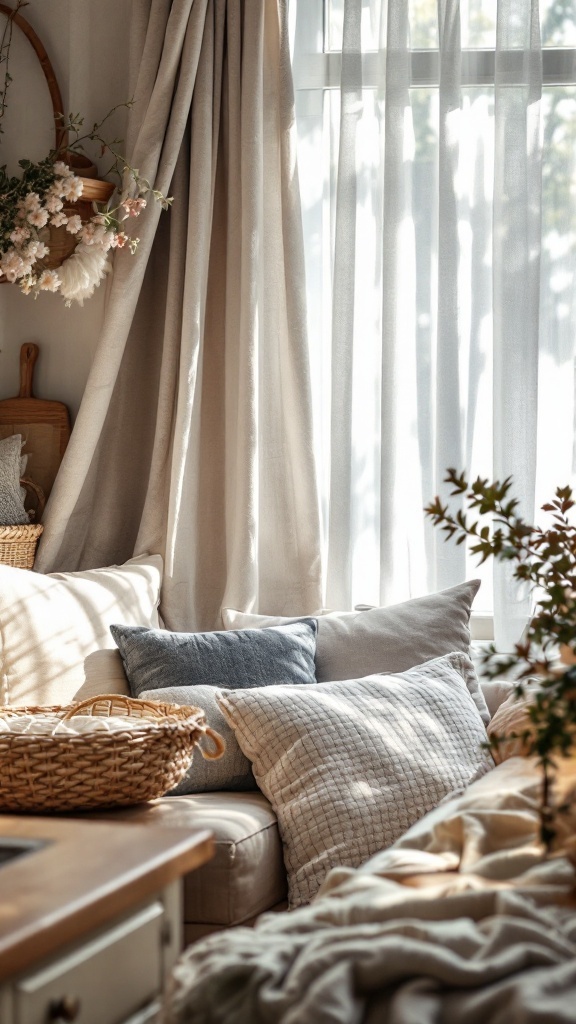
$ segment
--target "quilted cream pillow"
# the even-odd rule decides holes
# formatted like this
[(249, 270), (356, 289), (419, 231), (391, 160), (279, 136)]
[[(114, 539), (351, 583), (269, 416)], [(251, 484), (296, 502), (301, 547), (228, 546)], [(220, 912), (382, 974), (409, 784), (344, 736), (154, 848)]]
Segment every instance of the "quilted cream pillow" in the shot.
[(114, 647), (109, 625), (119, 622), (159, 628), (158, 607), (162, 574), (162, 558), (156, 554), (135, 558), (123, 564), (79, 572), (46, 574), (0, 565), (0, 703), (14, 705), (64, 704), (100, 693), (113, 692), (130, 694), (120, 656)]
[(495, 766), (490, 754), (483, 749), (489, 717), (470, 659), (461, 653), (452, 653), (397, 675), (372, 675), (360, 679), (301, 686), (276, 686), (229, 692), (218, 697), (219, 705), (234, 730), (241, 749), (252, 762), (256, 782), (277, 813), (289, 884), (289, 903), (292, 908), (311, 901), (329, 869), (342, 865), (355, 867), (402, 836), (405, 831), (447, 795)]

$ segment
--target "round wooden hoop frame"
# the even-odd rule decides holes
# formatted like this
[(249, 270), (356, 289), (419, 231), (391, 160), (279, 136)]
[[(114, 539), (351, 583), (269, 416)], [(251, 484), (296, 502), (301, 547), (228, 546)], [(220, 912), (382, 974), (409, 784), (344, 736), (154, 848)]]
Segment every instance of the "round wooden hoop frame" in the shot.
[(56, 150), (67, 148), (68, 138), (68, 133), (63, 126), (64, 109), (62, 97), (52, 64), (44, 47), (38, 36), (26, 19), (6, 4), (0, 2), (0, 12), (4, 14), (20, 28), (30, 43), (39, 61), (47, 83), (53, 107), (55, 126), (55, 146)]

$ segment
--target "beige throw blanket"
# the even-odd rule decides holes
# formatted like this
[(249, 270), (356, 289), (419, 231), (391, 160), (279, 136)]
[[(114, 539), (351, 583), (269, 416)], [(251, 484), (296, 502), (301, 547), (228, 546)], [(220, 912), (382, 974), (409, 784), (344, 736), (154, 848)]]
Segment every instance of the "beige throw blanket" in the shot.
[(517, 758), (506, 762), (423, 818), (393, 847), (376, 855), (359, 869), (333, 869), (313, 904), (283, 915), (263, 915), (254, 929), (238, 928), (212, 936), (187, 950), (176, 969), (175, 1019), (182, 1024), (361, 1024), (534, 1024), (574, 1024), (576, 1020), (576, 904), (572, 894), (575, 881), (573, 866), (563, 858), (544, 860), (538, 840), (539, 774), (530, 762)]

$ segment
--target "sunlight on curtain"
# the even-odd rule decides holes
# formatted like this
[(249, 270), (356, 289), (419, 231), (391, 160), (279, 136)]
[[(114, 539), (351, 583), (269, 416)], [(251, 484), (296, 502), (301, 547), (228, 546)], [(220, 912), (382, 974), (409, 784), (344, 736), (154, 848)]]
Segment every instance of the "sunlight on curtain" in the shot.
[(321, 482), (327, 607), (350, 607), (357, 603), (391, 603), (481, 575), (483, 584), (474, 608), (496, 616), (499, 642), (507, 647), (520, 633), (528, 611), (499, 568), (481, 567), (462, 549), (446, 543), (424, 520), (422, 506), (443, 489), (442, 478), (448, 465), (484, 476), (513, 474), (523, 514), (530, 518), (558, 484), (570, 483), (576, 470), (574, 381), (576, 324), (576, 87), (576, 63), (570, 53), (553, 83), (542, 80), (541, 46), (576, 47), (576, 10), (554, 0), (482, 0), (387, 0), (325, 0), (322, 41), (312, 30), (312, 1), (293, 9), (294, 58), (299, 144), (298, 158), (304, 224), (317, 456)]

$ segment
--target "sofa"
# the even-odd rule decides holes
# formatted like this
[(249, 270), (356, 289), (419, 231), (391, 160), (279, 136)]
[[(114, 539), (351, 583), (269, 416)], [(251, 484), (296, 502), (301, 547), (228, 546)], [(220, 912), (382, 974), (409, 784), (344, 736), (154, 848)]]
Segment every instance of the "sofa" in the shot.
[[(494, 766), (488, 753), (479, 749), (490, 715), (509, 692), (509, 685), (487, 684), (480, 691), (469, 661), (469, 615), (478, 580), (389, 608), (298, 617), (264, 617), (224, 608), (222, 629), (211, 633), (174, 634), (164, 628), (158, 614), (162, 567), (160, 556), (142, 556), (122, 565), (76, 573), (38, 574), (0, 565), (0, 638), (2, 703), (9, 706), (66, 704), (99, 693), (122, 693), (202, 707), (209, 724), (224, 735), (229, 746), (221, 767), (196, 753), (185, 779), (173, 793), (143, 805), (93, 812), (99, 818), (212, 831), (215, 844), (215, 858), (184, 880), (184, 940), (187, 945), (209, 933), (252, 921), (265, 911), (279, 911), (309, 901), (329, 867), (342, 863), (357, 865), (391, 842), (448, 794)], [(403, 723), (412, 730), (420, 706), (424, 732), (413, 740), (424, 745), (411, 767), (411, 744), (404, 741), (391, 760), (385, 761)], [(315, 742), (288, 750), (282, 746), (291, 731), (310, 727)], [(328, 826), (315, 836), (319, 788), (332, 809)], [(379, 783), (395, 774), (403, 757), (410, 769), (392, 797)], [(373, 779), (365, 807), (356, 795), (366, 788), (366, 779)], [(390, 813), (382, 825), (381, 806), (388, 800)], [(349, 724), (365, 708), (356, 726), (350, 731)], [(435, 750), (428, 766), (431, 735)], [(382, 708), (389, 718), (377, 720)], [(434, 694), (434, 710), (426, 702)]]

